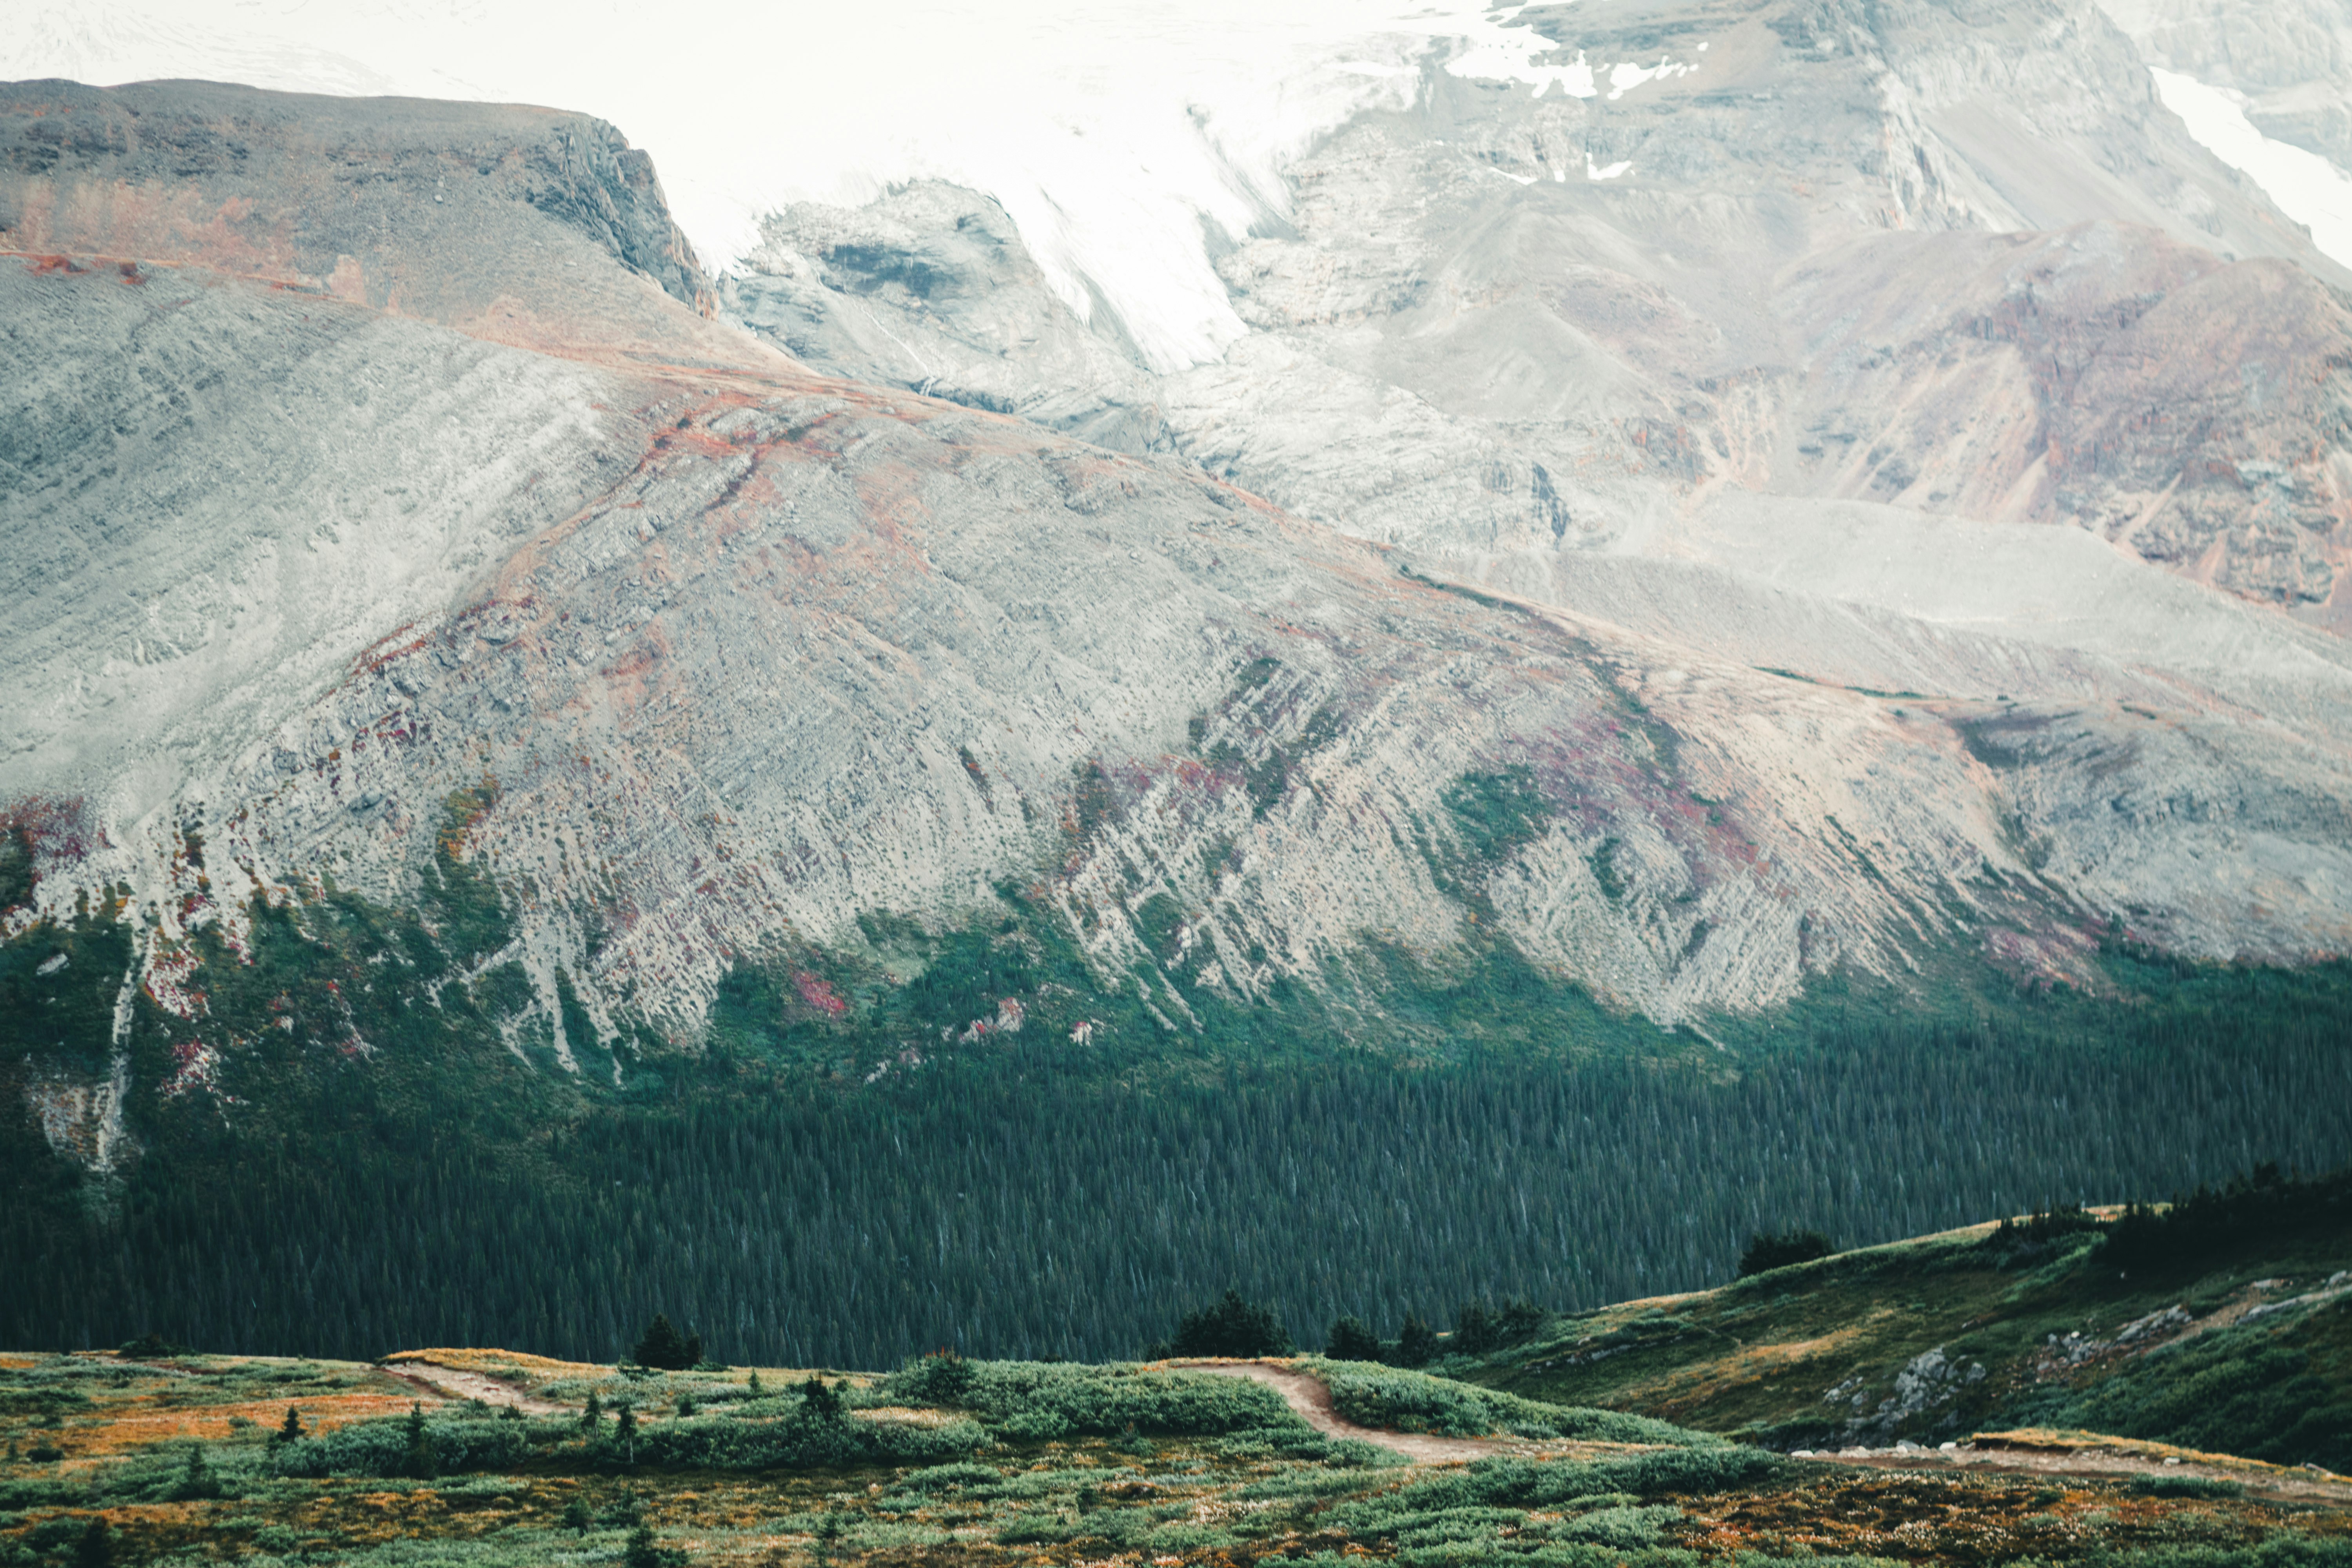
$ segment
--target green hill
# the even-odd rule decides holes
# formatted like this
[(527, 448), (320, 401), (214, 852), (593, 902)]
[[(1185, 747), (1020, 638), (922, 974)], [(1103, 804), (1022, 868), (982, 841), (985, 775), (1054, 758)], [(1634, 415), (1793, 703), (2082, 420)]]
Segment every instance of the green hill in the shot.
[(2352, 1173), (2298, 1183), (2269, 1172), (2164, 1211), (2063, 1211), (1852, 1251), (1756, 1275), (1714, 1289), (1627, 1303), (1553, 1320), (1516, 1344), (1484, 1356), (1450, 1355), (1439, 1365), (1451, 1374), (1530, 1397), (1643, 1413), (1783, 1449), (1936, 1442), (2001, 1426), (2083, 1428), (2288, 1463), (2352, 1470)]

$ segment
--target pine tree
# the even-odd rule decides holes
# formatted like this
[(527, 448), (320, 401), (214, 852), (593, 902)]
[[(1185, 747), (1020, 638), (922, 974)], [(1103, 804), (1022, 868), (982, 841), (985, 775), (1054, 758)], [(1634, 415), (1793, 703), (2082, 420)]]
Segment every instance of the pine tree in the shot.
[(1221, 1301), (1183, 1315), (1173, 1340), (1173, 1353), (1183, 1356), (1256, 1357), (1287, 1355), (1295, 1352), (1295, 1343), (1287, 1331), (1276, 1321), (1271, 1309), (1247, 1303), (1236, 1289), (1229, 1289)]
[(417, 1479), (430, 1479), (437, 1473), (437, 1458), (421, 1409), (421, 1402), (413, 1402), (411, 1413), (406, 1423), (406, 1447), (404, 1468), (408, 1476)]
[(588, 1397), (582, 1417), (581, 1426), (583, 1432), (593, 1436), (598, 1428), (602, 1418), (604, 1408), (600, 1396), (592, 1391)]
[(638, 1425), (632, 1405), (624, 1401), (618, 1405), (615, 1423), (614, 1441), (624, 1448), (625, 1462), (634, 1464), (634, 1447)]
[(186, 1465), (180, 1479), (172, 1489), (169, 1495), (173, 1500), (199, 1500), (220, 1496), (221, 1488), (208, 1463), (204, 1447), (198, 1446), (190, 1448)]
[(845, 1407), (838, 1393), (813, 1373), (800, 1387), (803, 1414), (814, 1420), (826, 1423), (838, 1423), (845, 1418)]
[(1465, 1303), (1457, 1309), (1449, 1349), (1456, 1352), (1475, 1355), (1485, 1354), (1497, 1347), (1501, 1338), (1494, 1316), (1480, 1303)]
[(275, 1441), (279, 1444), (287, 1444), (300, 1439), (305, 1434), (297, 1408), (289, 1405), (283, 1422), (275, 1436)]
[(1381, 1343), (1376, 1334), (1360, 1320), (1351, 1315), (1345, 1315), (1337, 1320), (1331, 1326), (1328, 1335), (1325, 1354), (1331, 1360), (1364, 1362), (1378, 1362), (1381, 1358)]
[(637, 1364), (657, 1370), (691, 1370), (702, 1358), (699, 1336), (689, 1338), (680, 1336), (665, 1314), (657, 1313), (634, 1349), (633, 1355)]
[(1424, 1364), (1436, 1354), (1437, 1340), (1433, 1330), (1417, 1315), (1408, 1315), (1402, 1327), (1396, 1352), (1396, 1364), (1408, 1367), (1417, 1367)]
[(568, 1501), (562, 1516), (562, 1527), (572, 1531), (576, 1536), (584, 1534), (593, 1522), (592, 1512), (584, 1498), (575, 1496)]
[(93, 1517), (89, 1522), (77, 1542), (74, 1556), (75, 1568), (112, 1568), (114, 1558), (113, 1542), (109, 1523), (103, 1517)]
[(1819, 1230), (1795, 1229), (1783, 1233), (1754, 1233), (1738, 1263), (1738, 1277), (1742, 1278), (1831, 1256), (1836, 1249), (1830, 1237)]
[(754, 1400), (762, 1397), (764, 1392), (759, 1372), (755, 1370), (751, 1373), (748, 1384), (748, 1395)]
[(676, 1406), (676, 1413), (680, 1417), (690, 1417), (696, 1414), (696, 1404), (691, 1390), (681, 1392), (677, 1397)]

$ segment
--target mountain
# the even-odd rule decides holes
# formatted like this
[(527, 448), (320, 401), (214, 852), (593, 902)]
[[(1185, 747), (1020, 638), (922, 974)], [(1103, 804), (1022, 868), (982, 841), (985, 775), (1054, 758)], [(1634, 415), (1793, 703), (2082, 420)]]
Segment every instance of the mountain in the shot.
[[(884, 1096), (952, 1080), (1023, 1127), (1084, 1104), (1164, 1212), (1192, 1201), (1138, 1095), (1267, 1074), (1265, 1105), (1313, 1101), (1311, 1147), (1358, 1170), (1323, 1075), (1372, 1061), (1456, 1073), (1546, 1106), (1529, 1151), (1610, 1105), (1559, 1074), (1656, 1063), (1685, 1160), (1742, 1125), (1760, 1163), (1801, 1118), (1803, 1061), (1896, 1098), (1853, 1119), (1857, 1170), (1919, 1158), (1963, 1176), (1930, 1199), (1841, 1197), (1881, 1237), (2041, 1195), (2217, 1178), (2244, 1158), (2340, 1159), (2341, 1108), (2312, 1085), (2339, 1035), (2352, 882), (2345, 600), (2346, 275), (2155, 104), (2133, 46), (2098, 10), (2058, 5), (1589, 8), (1517, 18), (1565, 38), (1540, 93), (1471, 55), (1432, 59), (1416, 109), (1360, 116), (1296, 167), (1290, 209), (1216, 244), (1245, 336), (1214, 363), (1153, 371), (1107, 308), (1078, 317), (988, 197), (929, 183), (856, 211), (787, 209), (743, 272), (713, 280), (671, 221), (648, 155), (592, 117), (527, 107), (285, 95), (205, 82), (0, 89), (5, 566), (0, 1051), (24, 1118), (4, 1133), (33, 1293), (18, 1337), (76, 1335), (134, 1311), (223, 1312), (192, 1279), (292, 1279), (301, 1256), (477, 1256), (363, 1236), (368, 1208), (429, 1144), (464, 1226), (523, 1224), (480, 1194), (529, 1194), (548, 1231), (601, 1246), (646, 1138), (679, 1137), (682, 1235), (714, 1218), (744, 1129), (854, 1143)], [(1047, 1288), (960, 1221), (985, 1289), (871, 1322), (833, 1301), (815, 1336), (1029, 1332), (988, 1291)], [(1716, 1174), (1671, 1255), (1698, 1279), (1801, 1193)], [(1384, 1307), (1534, 1271), (1497, 1209), (1476, 1247), (1360, 1276)], [(1246, 1242), (1171, 1242), (1153, 1277), (1227, 1268), (1304, 1292), (1273, 1223)], [(1587, 1302), (1659, 1266), (1624, 1218), (1554, 1278)], [(2074, 1143), (2020, 1091), (2066, 1061), (2112, 1142)], [(1134, 1291), (1100, 1274), (1061, 1342), (1101, 1351), (1134, 1335)], [(1426, 1149), (1400, 1213), (1459, 1178), (1410, 1108), (1380, 1112), (1391, 1149)], [(1913, 1127), (1896, 1081), (1982, 1100), (1997, 1131)], [(2233, 1088), (2200, 1109), (2127, 1080), (2158, 1050)], [(322, 1336), (406, 1331), (354, 1297), (300, 1311)], [(584, 1285), (551, 1331), (584, 1342), (615, 1309)], [(907, 1112), (942, 1152), (971, 1130), (935, 1106)], [(1734, 1085), (1793, 1118), (1741, 1121)], [(917, 1209), (965, 1196), (923, 1170)], [(1229, 1113), (1183, 1102), (1179, 1141)], [(1017, 1205), (1020, 1152), (985, 1179)]]

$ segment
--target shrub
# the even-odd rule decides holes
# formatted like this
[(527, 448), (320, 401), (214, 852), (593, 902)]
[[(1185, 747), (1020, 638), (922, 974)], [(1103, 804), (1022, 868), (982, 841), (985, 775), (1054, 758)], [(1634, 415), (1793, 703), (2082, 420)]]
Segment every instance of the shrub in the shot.
[(681, 1550), (662, 1548), (657, 1545), (649, 1526), (640, 1523), (627, 1538), (623, 1559), (626, 1568), (683, 1568), (688, 1554)]
[(778, 1420), (749, 1421), (728, 1417), (698, 1417), (639, 1428), (635, 1439), (635, 1463), (659, 1468), (764, 1468), (773, 1467), (930, 1464), (968, 1454), (985, 1441), (988, 1435), (975, 1423), (957, 1420), (933, 1428), (892, 1422), (872, 1423), (844, 1418), (825, 1419), (797, 1414)]
[(2163, 1498), (2231, 1499), (2245, 1496), (2245, 1486), (2235, 1481), (2195, 1476), (2154, 1475), (2135, 1478), (2128, 1483), (2130, 1491), (2142, 1495)]
[(1271, 1309), (1246, 1302), (1236, 1289), (1229, 1289), (1221, 1301), (1183, 1315), (1171, 1345), (1174, 1355), (1253, 1357), (1290, 1355), (1296, 1349), (1291, 1334), (1277, 1321)]
[[(1056, 1438), (1076, 1434), (1109, 1436), (1149, 1434), (1212, 1436), (1264, 1426), (1306, 1429), (1272, 1389), (1242, 1379), (1180, 1372), (1150, 1372), (1126, 1367), (1024, 1363), (972, 1363), (971, 1382), (964, 1403), (991, 1430), (1015, 1440)], [(911, 1373), (901, 1371), (885, 1384), (888, 1392)]]
[(1533, 1438), (1571, 1437), (1581, 1440), (1713, 1447), (1724, 1440), (1645, 1417), (1600, 1410), (1551, 1405), (1426, 1374), (1325, 1361), (1315, 1366), (1331, 1391), (1335, 1409), (1361, 1425), (1451, 1436), (1482, 1436), (1500, 1429)]
[(1738, 1264), (1738, 1277), (1744, 1278), (1832, 1256), (1837, 1249), (1829, 1237), (1817, 1230), (1792, 1230), (1782, 1233), (1754, 1233)]
[(415, 1408), (407, 1417), (354, 1423), (326, 1433), (278, 1445), (267, 1461), (268, 1471), (278, 1476), (316, 1478), (342, 1474), (387, 1478), (415, 1475), (427, 1467), (436, 1473), (504, 1468), (519, 1462), (527, 1453), (526, 1425), (501, 1421), (432, 1421)]
[(887, 1386), (911, 1402), (928, 1405), (951, 1405), (962, 1404), (972, 1384), (972, 1366), (952, 1352), (942, 1350), (908, 1363)]
[(190, 1448), (184, 1471), (166, 1495), (171, 1501), (188, 1501), (219, 1498), (223, 1489), (208, 1461), (204, 1447), (196, 1446)]

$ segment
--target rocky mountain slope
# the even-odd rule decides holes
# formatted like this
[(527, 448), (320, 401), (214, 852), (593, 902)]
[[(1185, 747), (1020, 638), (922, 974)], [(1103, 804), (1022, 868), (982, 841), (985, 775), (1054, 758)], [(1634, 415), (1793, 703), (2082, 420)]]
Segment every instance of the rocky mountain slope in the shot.
[[(758, 969), (814, 1016), (857, 1008), (847, 976), (915, 977), (890, 924), (993, 931), (1017, 895), (1179, 1036), (1210, 1005), (1378, 1007), (1378, 952), (1443, 970), (1498, 940), (1543, 976), (1668, 1025), (1774, 1007), (1828, 975), (1910, 987), (1948, 958), (2091, 984), (2094, 944), (2119, 933), (2190, 956), (2294, 962), (2342, 952), (2352, 933), (2352, 660), (2341, 640), (2346, 304), (2340, 275), (2149, 103), (2128, 46), (2094, 10), (2047, 4), (1965, 26), (1942, 11), (1800, 5), (1542, 16), (1601, 63), (1660, 56), (1703, 68), (1584, 100), (1433, 71), (1423, 110), (1360, 121), (1298, 170), (1295, 211), (1222, 263), (1255, 332), (1220, 363), (1162, 377), (1049, 297), (1003, 215), (965, 192), (916, 186), (867, 211), (780, 214), (752, 274), (714, 289), (667, 221), (647, 161), (600, 122), (541, 110), (287, 97), (207, 84), (17, 84), (0, 96), (5, 566), (7, 932), (26, 1049), (84, 1039), (30, 1085), (53, 1145), (108, 1163), (127, 1094), (192, 1094), (276, 1021), (220, 978), (269, 908), (304, 927), (331, 891), (418, 919), (436, 956), (424, 1006), (471, 994), (518, 1053), (618, 1076), (616, 1051), (695, 1044), (728, 976)], [(127, 932), (127, 963), (100, 980), (61, 935), (78, 918)], [(326, 1002), (310, 1044), (364, 1057), (378, 1046)], [(925, 1030), (1019, 1029), (1024, 1015), (958, 1007)], [(139, 1033), (177, 1066), (158, 1084), (127, 1076)], [(461, 880), (499, 919), (465, 937)]]

